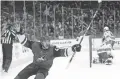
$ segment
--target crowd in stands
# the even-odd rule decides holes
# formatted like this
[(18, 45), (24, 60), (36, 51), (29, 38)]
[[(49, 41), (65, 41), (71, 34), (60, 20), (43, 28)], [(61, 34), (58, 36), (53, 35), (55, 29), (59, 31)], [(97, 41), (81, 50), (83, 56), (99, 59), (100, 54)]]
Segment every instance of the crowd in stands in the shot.
[[(92, 19), (94, 14), (98, 7), (98, 3), (94, 1), (89, 2), (85, 1), (82, 2), (78, 1), (74, 1), (67, 2), (63, 1), (53, 1), (49, 2), (45, 1), (39, 2), (41, 1), (35, 1), (33, 4), (33, 1), (27, 1), (25, 2), (25, 6), (24, 8), (24, 3), (22, 0), (21, 2), (15, 1), (16, 2), (10, 1), (2, 1), (1, 12), (1, 28), (3, 32), (7, 26), (12, 25), (22, 26), (24, 29), (25, 34), (27, 35), (29, 39), (33, 40), (34, 38), (38, 39), (43, 35), (47, 35), (51, 36), (51, 39), (59, 39), (64, 38), (66, 39), (75, 38), (80, 35), (82, 35), (90, 23)], [(103, 28), (104, 26), (108, 26), (112, 32), (113, 32), (116, 37), (120, 37), (119, 34), (120, 36), (120, 1), (107, 1), (103, 2), (101, 7), (92, 24), (90, 29), (87, 34), (88, 35), (92, 35), (96, 37), (101, 37), (101, 36), (103, 32)]]

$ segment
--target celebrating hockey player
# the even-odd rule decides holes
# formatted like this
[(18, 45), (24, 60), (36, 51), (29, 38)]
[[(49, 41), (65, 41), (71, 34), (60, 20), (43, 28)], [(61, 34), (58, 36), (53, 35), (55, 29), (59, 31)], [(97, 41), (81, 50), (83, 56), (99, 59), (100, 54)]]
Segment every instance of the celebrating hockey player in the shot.
[[(24, 46), (29, 47), (32, 51), (34, 55), (33, 60), (33, 62), (27, 66), (21, 71), (20, 72), (14, 79), (28, 79), (30, 76), (35, 75), (36, 75), (35, 79), (45, 79), (48, 74), (49, 69), (50, 69), (53, 63), (53, 59), (56, 57), (64, 56), (62, 57), (68, 56), (73, 54), (73, 52), (68, 52), (68, 49), (60, 49), (55, 46), (54, 46), (50, 44), (50, 40), (49, 37), (41, 37), (40, 42), (36, 42), (27, 40), (25, 41), (24, 39), (24, 42), (20, 41), (25, 44), (24, 45)], [(71, 49), (74, 51), (80, 52), (81, 48), (81, 45), (77, 44), (78, 45), (73, 45)], [(21, 36), (26, 39), (28, 39), (23, 35)]]

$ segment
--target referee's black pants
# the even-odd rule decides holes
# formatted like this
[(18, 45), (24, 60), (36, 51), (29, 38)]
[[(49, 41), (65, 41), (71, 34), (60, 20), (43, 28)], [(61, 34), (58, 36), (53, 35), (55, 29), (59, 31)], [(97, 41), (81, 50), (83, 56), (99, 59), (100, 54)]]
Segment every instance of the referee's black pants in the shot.
[(2, 67), (4, 71), (5, 69), (5, 72), (8, 72), (12, 59), (12, 47), (13, 49), (12, 44), (2, 44), (3, 56), (3, 60)]

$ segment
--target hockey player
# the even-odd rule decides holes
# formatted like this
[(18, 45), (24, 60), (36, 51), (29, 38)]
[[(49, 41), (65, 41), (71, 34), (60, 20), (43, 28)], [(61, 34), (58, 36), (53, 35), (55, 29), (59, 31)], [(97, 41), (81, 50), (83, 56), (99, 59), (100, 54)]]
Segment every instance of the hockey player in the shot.
[(115, 38), (113, 34), (109, 29), (108, 27), (104, 27), (104, 32), (102, 40), (103, 44), (110, 44), (112, 49), (113, 49), (113, 47), (115, 42)]
[[(109, 45), (105, 45), (105, 44), (101, 46), (97, 51), (99, 59), (98, 59), (100, 63), (111, 64), (112, 64), (111, 58), (113, 58), (112, 54), (111, 53), (111, 46)], [(108, 63), (108, 61), (109, 61), (109, 62)]]
[[(27, 66), (21, 71), (20, 72), (14, 79), (28, 79), (30, 76), (35, 75), (36, 75), (35, 79), (45, 79), (48, 74), (48, 72), (51, 67), (53, 63), (53, 59), (56, 57), (59, 57), (64, 56), (62, 57), (68, 56), (74, 53), (72, 52), (67, 52), (68, 49), (58, 49), (57, 47), (50, 44), (50, 40), (49, 37), (41, 37), (40, 42), (36, 42), (27, 40), (25, 41), (24, 39), (24, 42), (21, 41), (24, 46), (29, 47), (32, 51), (34, 55), (33, 60), (33, 62)], [(73, 52), (74, 51), (80, 52), (81, 48), (81, 45), (77, 44), (78, 45), (73, 45), (72, 48)], [(26, 39), (24, 35), (22, 37)]]
[(102, 63), (108, 64), (112, 64), (112, 61), (113, 57), (111, 51), (111, 50), (113, 47), (114, 39), (115, 39), (112, 33), (109, 29), (108, 27), (104, 27), (104, 32), (102, 40), (102, 45), (101, 46), (97, 51), (99, 58), (99, 62)]

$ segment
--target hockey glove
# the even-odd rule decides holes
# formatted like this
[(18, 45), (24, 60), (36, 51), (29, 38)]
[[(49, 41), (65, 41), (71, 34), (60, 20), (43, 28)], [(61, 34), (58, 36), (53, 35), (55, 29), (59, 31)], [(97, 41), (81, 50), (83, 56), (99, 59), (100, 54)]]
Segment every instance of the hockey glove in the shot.
[(80, 44), (76, 44), (72, 46), (72, 51), (75, 52), (80, 52), (81, 50), (81, 45)]

